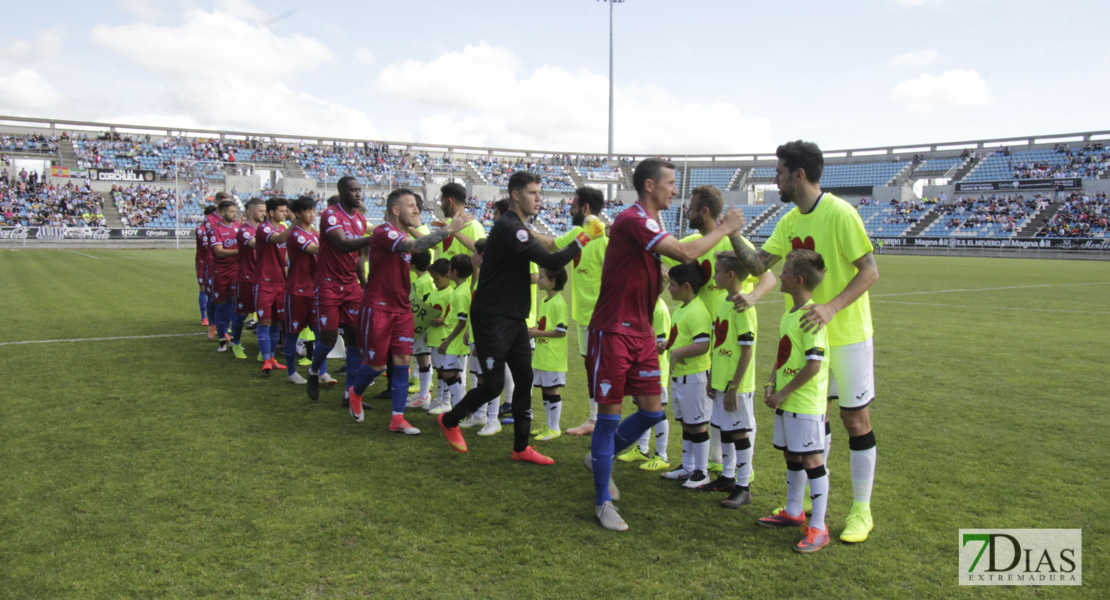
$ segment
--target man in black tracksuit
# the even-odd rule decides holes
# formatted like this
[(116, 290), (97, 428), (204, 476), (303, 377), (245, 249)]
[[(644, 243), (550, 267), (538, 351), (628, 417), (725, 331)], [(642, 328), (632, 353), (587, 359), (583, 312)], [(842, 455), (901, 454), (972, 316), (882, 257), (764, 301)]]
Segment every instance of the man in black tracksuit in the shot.
[(450, 412), (440, 415), (439, 422), (451, 446), (462, 453), (468, 450), (457, 424), (481, 406), (499, 395), (504, 385), (504, 368), (507, 363), (516, 385), (512, 400), (512, 412), (514, 420), (514, 440), (512, 458), (518, 461), (552, 465), (554, 461), (528, 446), (531, 420), (532, 354), (526, 321), (530, 308), (530, 261), (546, 269), (558, 269), (574, 259), (590, 238), (584, 234), (574, 243), (555, 253), (550, 253), (533, 235), (522, 221), (537, 213), (541, 200), (541, 178), (530, 172), (518, 171), (509, 178), (510, 209), (496, 221), (488, 237), (478, 282), (471, 305), (470, 314), (477, 357), (482, 367), (483, 383), (470, 390)]

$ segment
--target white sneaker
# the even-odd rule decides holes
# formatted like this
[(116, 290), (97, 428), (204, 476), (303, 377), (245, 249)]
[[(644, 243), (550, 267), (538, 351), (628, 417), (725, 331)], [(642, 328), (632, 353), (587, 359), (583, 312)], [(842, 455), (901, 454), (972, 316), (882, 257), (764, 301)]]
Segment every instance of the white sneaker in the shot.
[(501, 425), (498, 421), (494, 420), (492, 421), (487, 421), (483, 427), (478, 431), (477, 435), (482, 436), (491, 436), (499, 433), (502, 429)]
[(670, 480), (685, 481), (690, 478), (691, 472), (680, 466), (678, 469), (661, 474), (662, 478)]
[(336, 385), (338, 382), (328, 373), (324, 373), (319, 376), (319, 385), (325, 385), (330, 387)]
[(695, 470), (682, 485), (683, 488), (688, 489), (696, 489), (702, 485), (710, 483), (711, 480), (707, 472)]
[(289, 383), (299, 385), (303, 385), (307, 383), (307, 380), (303, 376), (298, 373), (294, 372), (288, 376)]
[(459, 423), (459, 426), (464, 428), (473, 427), (485, 427), (487, 420), (484, 415), (480, 416), (475, 414)]
[[(620, 497), (619, 491), (612, 478), (610, 474), (609, 484), (608, 482), (609, 494), (614, 501), (618, 501)], [(592, 473), (593, 472), (592, 457), (592, 452), (588, 449), (583, 461), (584, 466)]]
[(596, 515), (602, 526), (606, 529), (616, 531), (626, 531), (628, 527), (627, 523), (621, 518), (612, 502), (606, 502), (596, 508)]
[(406, 408), (423, 408), (427, 407), (430, 402), (430, 398), (426, 396), (420, 396), (419, 394), (415, 394), (410, 396), (406, 404)]
[(452, 405), (448, 402), (441, 402), (428, 410), (428, 414), (436, 415), (443, 414), (448, 412), (452, 409)]

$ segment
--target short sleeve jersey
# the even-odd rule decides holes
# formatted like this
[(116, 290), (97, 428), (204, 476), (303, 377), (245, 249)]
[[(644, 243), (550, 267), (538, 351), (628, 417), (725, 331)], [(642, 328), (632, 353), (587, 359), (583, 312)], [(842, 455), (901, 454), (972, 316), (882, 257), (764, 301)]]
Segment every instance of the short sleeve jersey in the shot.
[[(712, 323), (708, 312), (700, 298), (696, 297), (687, 304), (676, 309), (672, 315), (672, 324), (671, 331), (668, 337), (668, 349), (672, 351), (676, 348), (680, 348), (695, 343), (711, 341), (711, 335)], [(680, 362), (674, 362), (672, 375), (676, 377), (710, 370), (711, 357), (709, 352), (698, 356), (687, 358)]]
[(784, 311), (780, 323), (780, 338), (776, 362), (776, 384), (779, 390), (789, 383), (806, 364), (808, 360), (820, 360), (821, 364), (818, 374), (800, 388), (789, 395), (780, 407), (782, 410), (803, 414), (825, 414), (827, 408), (828, 364), (825, 355), (828, 343), (827, 328), (823, 328), (815, 333), (803, 331), (800, 320), (806, 313), (801, 309), (793, 311)]
[(285, 272), (287, 253), (287, 242), (271, 243), (269, 239), (287, 229), (285, 224), (274, 225), (268, 222), (263, 222), (257, 228), (255, 234), (255, 251), (257, 259), (254, 281), (255, 285), (274, 287), (284, 286), (286, 278)]
[(204, 237), (206, 262), (210, 267), (213, 263), (214, 256), (212, 252), (213, 232), (215, 227), (221, 220), (220, 216), (215, 211), (205, 217), (205, 221), (202, 224), (206, 234)]
[[(576, 323), (589, 324), (592, 317), (600, 288), (604, 260), (609, 241), (608, 236), (602, 236), (591, 241), (572, 262), (572, 266), (568, 270), (572, 287), (571, 315)], [(567, 233), (555, 240), (556, 247), (560, 249), (572, 243), (583, 230), (579, 225), (573, 228)]]
[(736, 311), (733, 303), (722, 294), (718, 301), (713, 330), (713, 340), (710, 351), (712, 363), (712, 388), (723, 392), (735, 376), (740, 359), (740, 350), (746, 346), (752, 349), (753, 354), (737, 389), (739, 393), (755, 392), (755, 349), (757, 321), (754, 307), (742, 312)]
[[(698, 296), (702, 300), (710, 314), (711, 318), (715, 318), (718, 301), (726, 292), (719, 288), (713, 278), (716, 264), (716, 255), (721, 252), (732, 252), (734, 249), (729, 239), (725, 236), (712, 249), (703, 255), (696, 261), (704, 276), (706, 282), (699, 291)], [(749, 277), (742, 283), (741, 292), (749, 293), (759, 281), (759, 277)], [(697, 240), (703, 237), (699, 231), (685, 237), (680, 241), (684, 243)], [(667, 257), (662, 257), (663, 263), (670, 266), (678, 265), (678, 261)], [(747, 247), (754, 249), (753, 245), (745, 238), (741, 236), (741, 239)]]
[[(442, 290), (436, 289), (433, 284), (433, 289), (427, 298), (429, 322), (441, 318), (445, 319), (444, 325), (434, 326), (430, 324), (427, 329), (427, 340), (428, 346), (433, 348), (439, 346), (447, 334), (447, 316), (450, 310), (450, 303), (451, 295), (455, 289), (448, 285)], [(451, 327), (455, 326), (452, 322)]]
[(356, 212), (352, 214), (345, 211), (341, 204), (336, 204), (325, 209), (320, 216), (319, 252), (316, 273), (316, 287), (326, 287), (357, 284), (358, 280), (356, 272), (357, 260), (357, 252), (344, 253), (336, 249), (328, 237), (330, 232), (341, 231), (345, 239), (356, 239), (364, 237), (366, 232), (366, 223), (363, 217)]
[[(212, 229), (210, 245), (214, 248), (221, 247), (227, 250), (237, 250), (237, 244), (238, 224), (227, 224), (220, 221)], [(213, 254), (212, 264), (216, 273), (225, 276), (233, 276), (237, 274), (238, 264), (237, 256), (223, 257), (217, 257)]]
[(418, 337), (426, 332), (430, 319), (427, 301), (428, 296), (434, 288), (430, 273), (426, 272), (418, 276), (412, 284), (410, 300), (413, 314), (415, 335)]
[(654, 337), (650, 319), (660, 288), (660, 257), (654, 250), (660, 242), (671, 235), (638, 203), (619, 214), (613, 223), (604, 259), (599, 295), (590, 324), (591, 329), (622, 334)]
[[(823, 282), (814, 290), (812, 298), (815, 303), (824, 304), (830, 301), (843, 290), (858, 271), (853, 262), (874, 250), (858, 212), (849, 203), (827, 192), (822, 194), (814, 208), (804, 215), (795, 207), (782, 217), (769, 238), (761, 248), (771, 254), (785, 258), (792, 249), (803, 248), (814, 250), (823, 257), (827, 270)], [(873, 336), (869, 294), (865, 292), (859, 299), (836, 314), (827, 327), (830, 345), (837, 346), (861, 342)], [(791, 307), (791, 298), (786, 295), (787, 310)]]
[[(656, 342), (667, 343), (669, 334), (672, 325), (670, 312), (666, 304), (660, 296), (657, 300), (653, 314), (653, 329), (656, 336)], [(658, 355), (659, 364), (661, 373), (661, 383), (665, 388), (669, 383), (670, 361), (670, 352), (669, 349)]]
[[(556, 372), (567, 372), (567, 336), (561, 337), (535, 337), (535, 348), (532, 360), (533, 369)], [(558, 293), (551, 297), (542, 299), (538, 308), (538, 318), (535, 328), (544, 331), (556, 331), (567, 333), (569, 313), (565, 299)]]
[[(461, 321), (464, 325), (468, 324), (472, 294), (469, 288), (463, 285), (453, 288), (450, 298), (450, 311), (445, 321), (444, 331), (445, 337), (451, 333)], [(470, 346), (464, 340), (466, 328), (448, 344), (447, 353), (454, 355), (468, 355)]]
[(286, 241), (289, 261), (289, 267), (285, 290), (288, 295), (313, 297), (315, 290), (315, 277), (317, 265), (317, 256), (309, 253), (305, 250), (312, 244), (319, 244), (319, 236), (315, 230), (307, 231), (296, 225)]
[[(441, 254), (441, 258), (445, 258), (449, 260), (454, 256), (460, 254), (470, 255), (471, 251), (456, 238), (454, 234), (449, 235), (434, 248), (437, 253)], [(475, 219), (462, 228), (460, 232), (474, 240), (482, 239), (486, 237), (486, 233), (483, 227), (479, 221)], [(448, 219), (445, 221), (449, 224), (453, 219)]]
[(238, 257), (239, 267), (238, 279), (243, 282), (250, 283), (254, 283), (254, 276), (257, 265), (257, 248), (252, 248), (248, 242), (254, 238), (257, 228), (255, 225), (249, 222), (245, 222), (240, 227), (237, 234), (237, 243), (239, 251)]
[(365, 287), (361, 306), (389, 312), (411, 312), (410, 293), (411, 295), (410, 272), (411, 253), (397, 251), (398, 246), (408, 237), (408, 233), (387, 222), (375, 227), (369, 247), (370, 276)]

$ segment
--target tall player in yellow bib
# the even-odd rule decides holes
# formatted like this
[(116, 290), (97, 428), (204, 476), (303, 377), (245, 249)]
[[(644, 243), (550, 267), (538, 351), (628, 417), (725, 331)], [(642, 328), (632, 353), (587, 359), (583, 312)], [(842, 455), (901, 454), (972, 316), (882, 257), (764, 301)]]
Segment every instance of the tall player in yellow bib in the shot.
[[(783, 202), (797, 205), (783, 217), (758, 253), (752, 250), (740, 251), (740, 258), (752, 273), (763, 273), (796, 247), (814, 250), (823, 257), (827, 270), (824, 280), (813, 292), (813, 304), (805, 306), (801, 322), (806, 331), (827, 330), (829, 341), (829, 400), (838, 399), (841, 419), (848, 432), (854, 501), (840, 540), (847, 542), (864, 542), (873, 527), (870, 505), (876, 461), (876, 447), (868, 406), (875, 399), (873, 333), (868, 291), (879, 277), (872, 246), (857, 211), (845, 201), (821, 189), (819, 184), (824, 165), (823, 154), (816, 144), (799, 140), (778, 146), (775, 180)], [(831, 430), (826, 429), (826, 459), (831, 440)], [(747, 304), (741, 295), (734, 298), (738, 307)]]

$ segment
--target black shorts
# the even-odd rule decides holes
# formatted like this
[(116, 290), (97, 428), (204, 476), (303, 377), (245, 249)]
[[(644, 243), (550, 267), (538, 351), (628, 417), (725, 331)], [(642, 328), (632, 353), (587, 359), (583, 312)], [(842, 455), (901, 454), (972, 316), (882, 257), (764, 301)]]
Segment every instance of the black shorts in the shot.
[(490, 372), (497, 368), (502, 368), (507, 358), (511, 356), (518, 358), (526, 355), (530, 365), (532, 353), (526, 320), (500, 315), (477, 312), (471, 312), (470, 317), (474, 333), (475, 351), (478, 358), (482, 363), (483, 372)]

